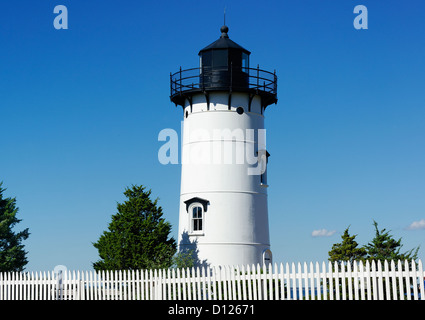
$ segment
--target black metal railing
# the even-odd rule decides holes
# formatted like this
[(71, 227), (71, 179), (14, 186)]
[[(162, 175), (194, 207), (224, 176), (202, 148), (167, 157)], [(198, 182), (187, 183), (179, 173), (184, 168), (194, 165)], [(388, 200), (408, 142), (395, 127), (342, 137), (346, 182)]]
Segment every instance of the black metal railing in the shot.
[(174, 74), (170, 74), (170, 96), (172, 100), (176, 96), (198, 91), (221, 90), (229, 90), (233, 91), (237, 90), (255, 92), (260, 95), (265, 94), (276, 99), (277, 91), (277, 79), (276, 72), (272, 73), (258, 68), (227, 67), (221, 68), (204, 68), (195, 68), (180, 70)]

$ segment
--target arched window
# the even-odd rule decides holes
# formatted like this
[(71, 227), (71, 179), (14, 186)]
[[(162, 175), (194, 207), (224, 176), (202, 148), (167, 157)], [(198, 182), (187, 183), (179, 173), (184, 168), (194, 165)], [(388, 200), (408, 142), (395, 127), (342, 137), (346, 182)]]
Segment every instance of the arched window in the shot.
[(200, 235), (204, 235), (205, 229), (205, 212), (207, 212), (208, 204), (209, 206), (209, 201), (205, 199), (194, 197), (183, 202), (185, 203), (189, 221), (188, 222), (189, 235), (194, 235), (198, 236)]
[(196, 204), (192, 206), (191, 211), (191, 230), (193, 233), (202, 232), (203, 230), (203, 209), (201, 205), (196, 205)]
[(272, 263), (272, 253), (270, 249), (267, 249), (263, 251), (263, 263), (264, 265), (268, 265)]

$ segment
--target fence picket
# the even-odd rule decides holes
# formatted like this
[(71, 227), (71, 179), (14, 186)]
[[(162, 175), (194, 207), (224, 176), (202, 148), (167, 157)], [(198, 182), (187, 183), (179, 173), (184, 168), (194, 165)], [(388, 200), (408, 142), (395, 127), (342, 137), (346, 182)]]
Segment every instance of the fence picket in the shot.
[[(413, 295), (413, 300), (417, 300), (418, 298), (418, 285), (416, 269), (416, 265), (414, 259), (412, 262), (411, 272), (412, 276)], [(407, 259), (406, 262), (407, 264)]]
[(372, 260), (371, 263), (372, 284), (373, 300), (378, 300), (378, 292), (377, 281), (376, 264), (375, 260)]
[(237, 274), (239, 275), (238, 288), (240, 294), (238, 299), (242, 300), (246, 300), (247, 299), (246, 288), (246, 278), (245, 267), (243, 264), (240, 268), (238, 265), (237, 270)]
[(420, 289), (420, 298), (423, 300), (425, 300), (425, 272), (423, 268), (422, 262), (420, 259), (418, 262), (418, 278)]
[(247, 269), (246, 273), (247, 277), (248, 297), (249, 300), (253, 300), (254, 299), (253, 294), (252, 285), (253, 287), (252, 281), (253, 283), (252, 278), (251, 269), (250, 265), (247, 265)]
[[(339, 284), (340, 283), (336, 282), (336, 300), (346, 300), (346, 273), (345, 266), (343, 262), (342, 261), (338, 267), (338, 261), (335, 261), (334, 266), (335, 270), (334, 271), (336, 278), (336, 279), (341, 278), (341, 290), (339, 290)], [(338, 268), (340, 268), (340, 270), (338, 273)], [(342, 296), (342, 297), (339, 296), (343, 295)]]
[(405, 268), (405, 273), (404, 271), (405, 276), (404, 278), (406, 281), (406, 290), (407, 300), (411, 300), (411, 293), (410, 280), (410, 276), (408, 272), (409, 272), (409, 266), (407, 261), (406, 259), (404, 264)]
[[(231, 291), (230, 289), (229, 287), (229, 293), (231, 301), (232, 300), (236, 300), (236, 289), (235, 270), (233, 266), (229, 266), (229, 270), (228, 268), (229, 273), (229, 277), (230, 281), (229, 286), (231, 286)], [(230, 291), (231, 293), (231, 295), (230, 296)]]
[(400, 300), (404, 300), (404, 288), (403, 277), (402, 264), (400, 260), (398, 260), (397, 265), (397, 271), (399, 282), (399, 296)]
[(377, 266), (378, 280), (377, 278), (378, 284), (379, 300), (384, 300), (384, 288), (383, 277), (382, 265), (381, 261), (378, 260), (377, 262)]
[(347, 294), (347, 298), (348, 300), (352, 300), (355, 299), (353, 295), (355, 289), (353, 287), (356, 276), (354, 269), (355, 264), (350, 261), (347, 261), (346, 264), (344, 262), (344, 267), (346, 270), (346, 274), (347, 278), (343, 280), (346, 282)]
[(214, 299), (212, 300), (220, 300), (219, 295), (220, 290), (219, 285), (219, 277), (217, 273), (217, 268), (215, 265), (212, 269), (212, 275), (213, 287), (213, 291)]
[(261, 277), (261, 271), (259, 263), (258, 265), (257, 263), (255, 276), (256, 288), (257, 296), (258, 300), (262, 300), (262, 294)]
[(258, 298), (257, 294), (258, 290), (257, 289), (256, 272), (256, 268), (254, 264), (250, 265), (248, 265), (249, 285), (248, 289), (248, 293), (251, 298), (249, 299), (257, 300)]
[(359, 300), (359, 273), (358, 269), (359, 267), (357, 262), (355, 261), (353, 261), (353, 273), (354, 291), (354, 298), (355, 300)]
[(233, 286), (233, 273), (231, 267), (232, 266), (227, 265), (225, 269), (226, 270), (225, 272), (227, 281), (227, 299), (225, 300), (232, 300), (233, 298), (232, 294), (233, 294), (232, 288)]
[(388, 300), (390, 295), (390, 288), (389, 271), (388, 262), (386, 259), (384, 262), (383, 279), (385, 286), (384, 295), (384, 299)]
[(111, 292), (110, 294), (111, 285), (109, 280), (109, 276), (113, 273), (108, 271), (103, 270), (101, 274), (101, 284), (102, 288), (101, 299), (104, 300), (111, 300)]
[(279, 281), (278, 276), (279, 272), (278, 271), (278, 267), (276, 263), (274, 265), (274, 271), (273, 276), (274, 280), (274, 284), (275, 300), (280, 300), (279, 293), (280, 295), (279, 285)]
[(272, 285), (270, 279), (270, 272), (272, 272), (273, 271), (269, 268), (270, 264), (266, 265), (267, 264), (263, 264), (263, 271), (262, 275), (264, 287), (264, 292), (265, 300), (272, 300)]

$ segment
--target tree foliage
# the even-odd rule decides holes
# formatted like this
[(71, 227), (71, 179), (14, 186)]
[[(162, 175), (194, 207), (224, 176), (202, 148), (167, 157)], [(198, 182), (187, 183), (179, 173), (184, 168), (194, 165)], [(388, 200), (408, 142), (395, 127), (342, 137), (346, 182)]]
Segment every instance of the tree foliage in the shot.
[(18, 208), (16, 205), (16, 198), (3, 198), (3, 193), (6, 189), (2, 189), (2, 182), (0, 182), (0, 272), (18, 272), (23, 271), (25, 266), (28, 262), (22, 241), (28, 239), (29, 233), (28, 228), (16, 233), (12, 230), (16, 224), (23, 221), (17, 218)]
[(349, 227), (347, 227), (342, 236), (342, 242), (333, 245), (331, 251), (329, 251), (329, 261), (333, 262), (348, 261), (352, 262), (356, 260), (364, 260), (367, 254), (366, 249), (362, 247), (358, 247), (358, 243), (355, 241), (356, 235), (351, 236), (349, 233)]
[(328, 252), (329, 256), (328, 260), (332, 262), (339, 261), (354, 261), (377, 260), (381, 261), (390, 260), (416, 260), (419, 247), (403, 253), (401, 253), (402, 244), (401, 243), (401, 239), (395, 240), (386, 229), (379, 230), (377, 222), (375, 220), (373, 223), (375, 230), (375, 236), (372, 241), (362, 247), (358, 247), (358, 244), (355, 240), (356, 235), (352, 236), (349, 235), (349, 226), (344, 232), (342, 236), (342, 242), (334, 244), (333, 243), (332, 250)]
[(109, 224), (108, 231), (104, 231), (97, 242), (92, 245), (98, 249), (100, 260), (92, 264), (95, 270), (114, 270), (167, 268), (171, 266), (173, 261), (173, 256), (176, 251), (176, 241), (172, 238), (168, 238), (171, 231), (171, 225), (163, 217), (162, 209), (158, 204), (158, 199), (152, 201), (150, 198), (151, 194), (151, 190), (146, 191), (144, 186), (134, 186), (126, 189), (124, 193), (127, 199), (124, 203), (117, 204), (117, 213), (112, 216), (112, 222)]
[(377, 260), (381, 261), (390, 260), (416, 260), (419, 247), (403, 253), (400, 252), (403, 245), (401, 243), (401, 239), (395, 240), (391, 234), (385, 229), (379, 230), (378, 225), (376, 221), (374, 221), (375, 232), (375, 236), (370, 243), (365, 246), (368, 256), (368, 260)]

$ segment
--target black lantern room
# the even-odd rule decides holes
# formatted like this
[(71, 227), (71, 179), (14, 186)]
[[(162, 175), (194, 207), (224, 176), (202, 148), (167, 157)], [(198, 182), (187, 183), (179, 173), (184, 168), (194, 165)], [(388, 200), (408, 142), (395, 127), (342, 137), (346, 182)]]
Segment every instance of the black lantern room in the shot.
[(203, 49), (199, 51), (200, 63), (200, 80), (206, 88), (228, 88), (232, 84), (233, 89), (244, 89), (248, 88), (249, 68), (249, 58), (250, 52), (228, 38), (228, 26), (224, 26), (220, 28), (222, 33), (219, 39)]
[(277, 101), (277, 74), (255, 68), (250, 68), (249, 63), (250, 52), (230, 39), (228, 35), (228, 26), (222, 26), (220, 30), (221, 34), (220, 38), (206, 47), (199, 51), (199, 68), (193, 68), (179, 71), (170, 75), (170, 99), (177, 105), (184, 106), (187, 99), (191, 105), (192, 95), (200, 93), (205, 94), (208, 102), (208, 93), (212, 91), (224, 91), (229, 92), (229, 107), (230, 109), (231, 92), (249, 92), (251, 97), (258, 94), (261, 98), (263, 108)]

